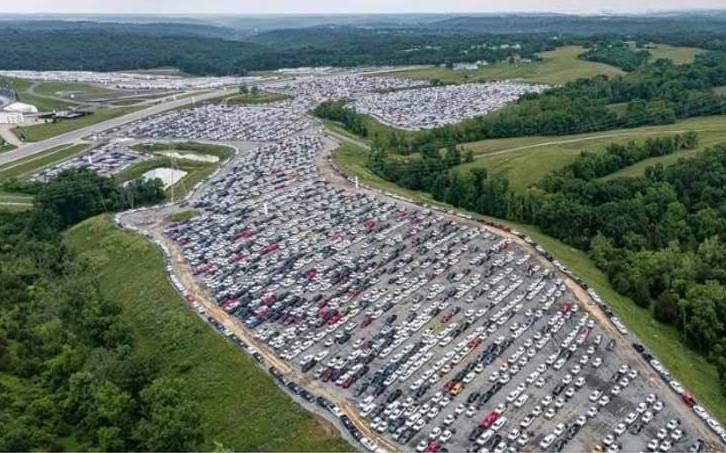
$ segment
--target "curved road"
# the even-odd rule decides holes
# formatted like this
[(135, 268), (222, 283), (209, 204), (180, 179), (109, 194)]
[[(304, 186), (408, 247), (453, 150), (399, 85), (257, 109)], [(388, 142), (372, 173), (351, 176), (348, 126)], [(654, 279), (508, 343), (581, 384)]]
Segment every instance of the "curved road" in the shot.
[(40, 142), (29, 143), (12, 150), (0, 154), (0, 166), (40, 153), (60, 145), (77, 142), (83, 137), (95, 134), (173, 109), (191, 104), (198, 101), (202, 101), (228, 94), (230, 89), (223, 89), (161, 103), (144, 109), (135, 111), (130, 113), (56, 136)]

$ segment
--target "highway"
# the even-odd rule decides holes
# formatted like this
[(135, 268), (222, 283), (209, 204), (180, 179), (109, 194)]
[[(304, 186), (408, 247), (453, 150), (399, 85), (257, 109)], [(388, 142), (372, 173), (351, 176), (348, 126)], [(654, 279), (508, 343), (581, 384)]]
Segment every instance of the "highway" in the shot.
[(140, 110), (59, 135), (40, 142), (29, 143), (12, 150), (0, 154), (0, 166), (41, 153), (57, 146), (76, 142), (86, 136), (99, 133), (151, 116), (173, 109), (224, 95), (229, 93), (234, 89), (226, 88), (206, 93), (165, 102)]

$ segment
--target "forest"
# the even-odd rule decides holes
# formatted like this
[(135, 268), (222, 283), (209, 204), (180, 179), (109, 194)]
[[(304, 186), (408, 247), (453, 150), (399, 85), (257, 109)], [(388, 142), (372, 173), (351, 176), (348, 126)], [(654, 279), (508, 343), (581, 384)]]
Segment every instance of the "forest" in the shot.
[(131, 199), (144, 204), (158, 203), (165, 197), (160, 181), (138, 182), (123, 188), (113, 180), (85, 170), (68, 170), (49, 183), (33, 186), (37, 201), (30, 212), (0, 212), (0, 451), (59, 450), (90, 450), (113, 451), (144, 450), (188, 451), (198, 449), (203, 440), (199, 428), (200, 419), (194, 401), (183, 397), (184, 381), (161, 376), (152, 357), (141, 353), (133, 342), (130, 328), (122, 318), (119, 305), (101, 296), (93, 267), (73, 254), (63, 243), (61, 231), (95, 214), (128, 208)]
[[(375, 32), (355, 27), (317, 27), (300, 30), (272, 31), (260, 34), (246, 41), (227, 40), (212, 36), (191, 36), (182, 34), (179, 27), (161, 27), (155, 34), (145, 29), (86, 24), (78, 29), (37, 27), (31, 29), (0, 23), (0, 40), (3, 44), (3, 57), (0, 61), (0, 69), (109, 71), (173, 66), (189, 74), (206, 75), (245, 75), (248, 71), (307, 66), (328, 66), (438, 64), (477, 60), (500, 61), (515, 54), (536, 59), (535, 53), (554, 48), (554, 42), (545, 37), (537, 35), (519, 36), (489, 35), (478, 33), (455, 34), (440, 32), (411, 32), (406, 30), (388, 29)], [(519, 44), (513, 48), (502, 44)]]

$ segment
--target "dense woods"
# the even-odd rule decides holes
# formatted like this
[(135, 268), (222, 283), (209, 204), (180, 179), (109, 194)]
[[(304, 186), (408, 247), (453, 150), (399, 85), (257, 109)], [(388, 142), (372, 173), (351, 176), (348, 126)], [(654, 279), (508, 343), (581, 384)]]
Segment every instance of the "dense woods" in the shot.
[[(187, 73), (205, 75), (243, 75), (252, 70), (267, 70), (285, 67), (426, 64), (445, 64), (460, 61), (500, 61), (514, 55), (535, 58), (535, 52), (553, 49), (555, 42), (544, 36), (502, 36), (477, 33), (457, 34), (436, 31), (412, 33), (406, 30), (388, 29), (375, 31), (353, 27), (317, 27), (298, 30), (270, 31), (244, 41), (226, 40), (211, 36), (191, 36), (182, 34), (179, 26), (163, 28), (168, 34), (152, 33), (142, 29), (98, 25), (94, 28), (87, 24), (77, 29), (36, 28), (16, 27), (0, 23), (0, 40), (3, 44), (3, 57), (0, 61), (0, 69), (57, 70), (86, 70), (105, 71), (173, 66)], [(192, 28), (192, 34), (201, 32)]]
[(37, 194), (34, 210), (18, 213), (0, 212), (0, 451), (52, 450), (196, 450), (202, 442), (199, 426), (200, 419), (194, 402), (183, 397), (184, 382), (160, 375), (152, 355), (139, 350), (133, 341), (130, 328), (124, 322), (119, 305), (100, 296), (96, 274), (92, 266), (73, 255), (63, 243), (61, 231), (91, 215), (129, 207), (128, 200), (133, 195), (138, 203), (153, 203), (163, 199), (164, 193), (158, 180), (121, 187), (112, 180), (84, 170), (65, 172), (51, 182), (30, 188)]

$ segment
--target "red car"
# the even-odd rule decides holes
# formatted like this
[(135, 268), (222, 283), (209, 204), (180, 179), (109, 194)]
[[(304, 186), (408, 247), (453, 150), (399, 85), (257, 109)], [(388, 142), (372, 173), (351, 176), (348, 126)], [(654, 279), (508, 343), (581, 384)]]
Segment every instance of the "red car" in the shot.
[(689, 406), (691, 408), (695, 406), (696, 405), (696, 401), (692, 394), (686, 392), (681, 395), (681, 397), (685, 404)]
[(483, 419), (479, 426), (485, 429), (487, 429), (492, 426), (493, 423), (499, 418), (499, 414), (497, 413), (498, 412), (492, 411)]

